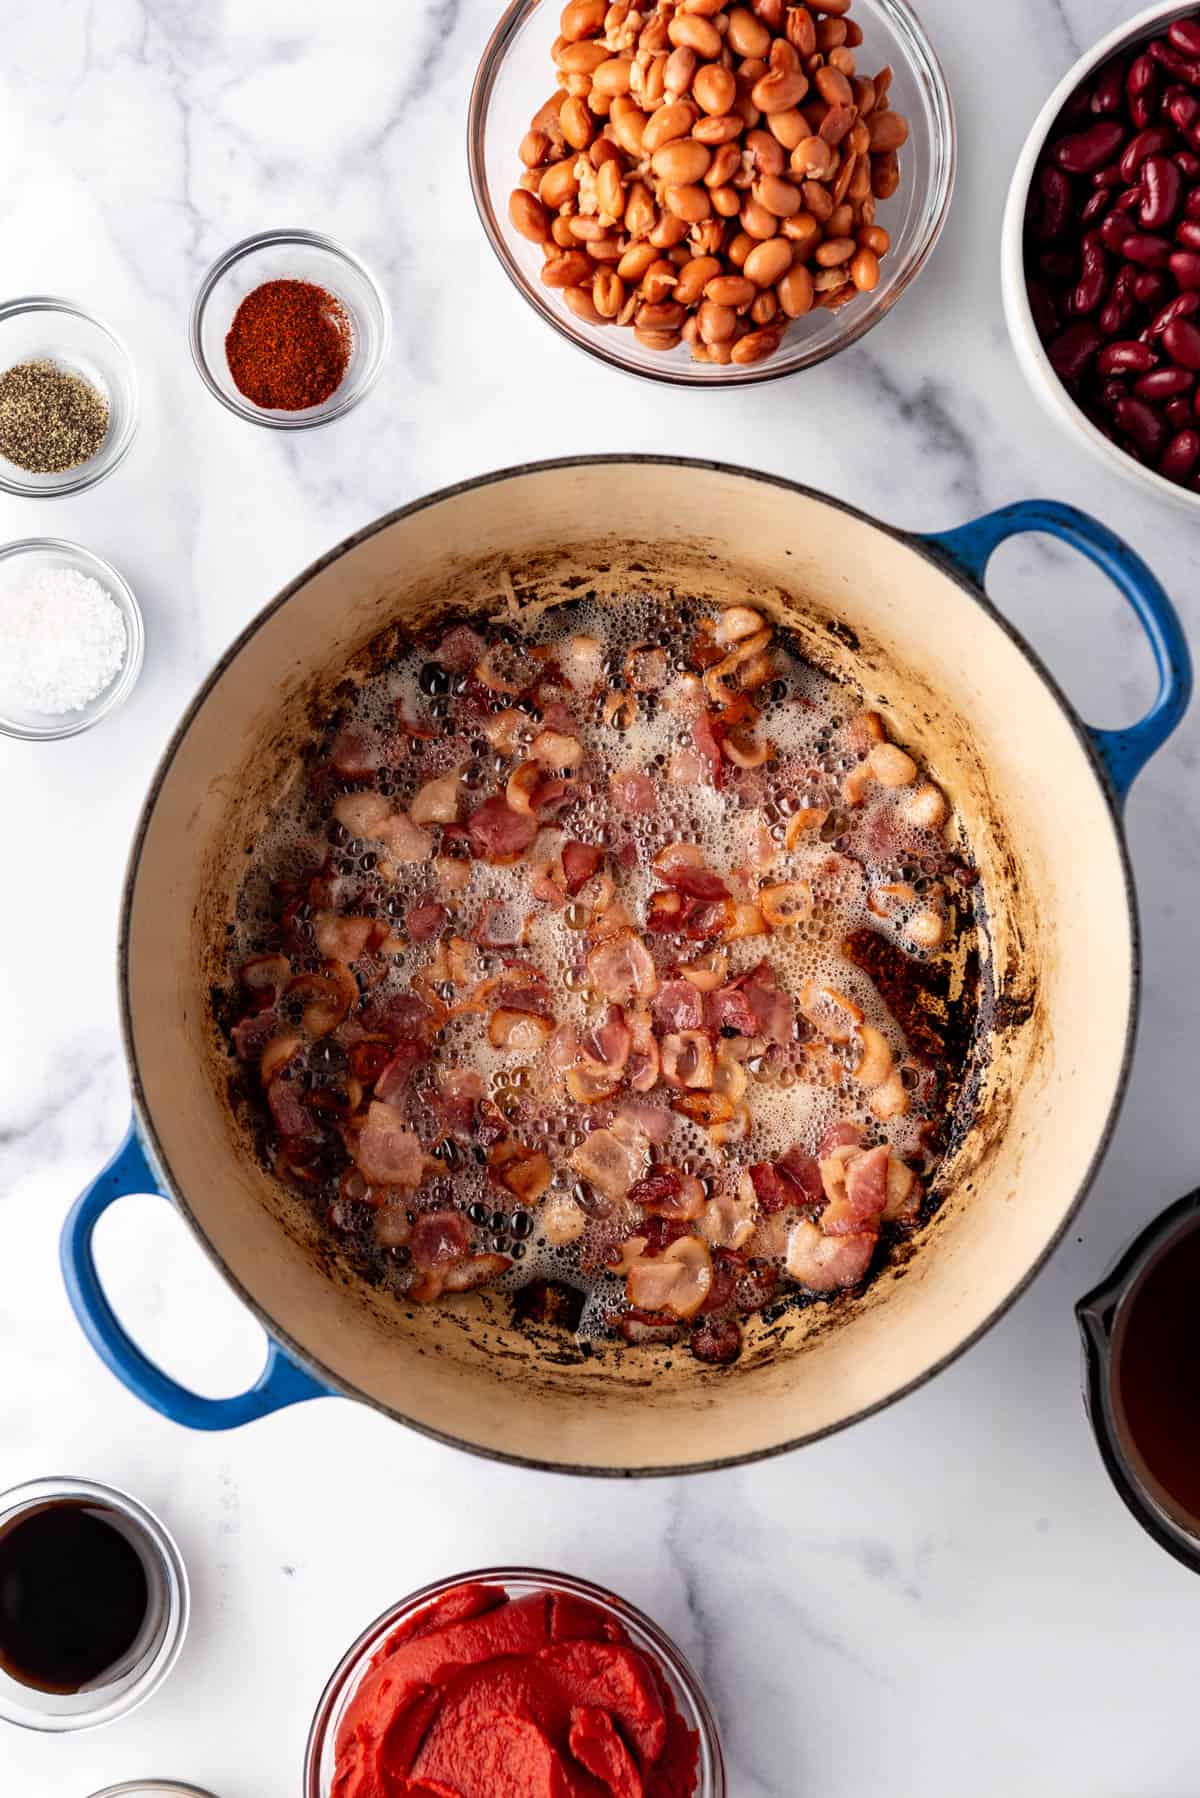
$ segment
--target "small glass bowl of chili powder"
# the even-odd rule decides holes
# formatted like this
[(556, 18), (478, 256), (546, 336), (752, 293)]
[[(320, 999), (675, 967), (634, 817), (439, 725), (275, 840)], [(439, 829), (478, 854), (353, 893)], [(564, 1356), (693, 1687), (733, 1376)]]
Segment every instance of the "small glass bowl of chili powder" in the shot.
[(209, 390), (235, 415), (261, 425), (286, 430), (325, 424), (344, 415), (370, 391), (383, 367), (390, 341), (390, 314), (379, 284), (361, 261), (329, 238), (303, 230), (275, 230), (239, 242), (217, 260), (202, 281), (191, 315), (190, 340), (195, 364)]

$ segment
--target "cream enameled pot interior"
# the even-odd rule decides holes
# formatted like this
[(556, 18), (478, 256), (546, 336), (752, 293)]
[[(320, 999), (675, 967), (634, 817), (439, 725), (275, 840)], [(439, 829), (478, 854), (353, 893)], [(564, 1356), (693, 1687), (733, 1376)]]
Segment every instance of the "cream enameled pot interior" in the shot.
[[(1056, 1238), (1086, 1182), (1119, 1093), (1134, 1001), (1133, 921), (1118, 831), (1094, 764), (1068, 712), (998, 620), (920, 548), (820, 497), (761, 477), (705, 466), (613, 459), (515, 472), (444, 494), (381, 525), (310, 572), (254, 626), (211, 683), (184, 727), (148, 804), (126, 895), (125, 1021), (141, 1120), (172, 1191), (220, 1263), (274, 1331), (324, 1377), (419, 1426), (482, 1450), (556, 1465), (613, 1470), (684, 1467), (766, 1452), (833, 1428), (894, 1396), (956, 1353), (1018, 1289)], [(950, 1194), (914, 1256), (878, 1279), (863, 1299), (756, 1323), (733, 1370), (705, 1370), (687, 1355), (606, 1350), (579, 1360), (566, 1339), (515, 1331), (505, 1298), (477, 1295), (444, 1308), (411, 1308), (364, 1285), (314, 1232), (304, 1207), (273, 1184), (235, 1131), (224, 1090), (229, 1065), (210, 1016), (209, 984), (222, 978), (223, 925), (265, 806), (293, 766), (296, 748), (355, 653), (393, 619), (425, 624), (445, 608), (501, 609), (506, 576), (523, 601), (635, 590), (752, 602), (798, 630), (811, 658), (852, 678), (947, 790), (978, 859), (988, 897), (996, 1016), (973, 1121), (944, 1176)]]

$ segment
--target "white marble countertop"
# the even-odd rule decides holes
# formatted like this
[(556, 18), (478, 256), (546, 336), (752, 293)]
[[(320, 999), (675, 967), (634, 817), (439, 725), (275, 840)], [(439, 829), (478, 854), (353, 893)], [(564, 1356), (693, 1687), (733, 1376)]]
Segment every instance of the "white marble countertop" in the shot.
[[(1147, 555), (1198, 632), (1196, 530), (1083, 459), (1046, 424), (1020, 379), (1001, 321), (996, 250), (1007, 175), (1034, 111), (1078, 51), (1134, 9), (1130, 0), (1014, 0), (1006, 7), (923, 0), (958, 103), (963, 161), (950, 227), (921, 284), (859, 350), (811, 375), (720, 401), (638, 385), (585, 362), (525, 310), (483, 245), (465, 183), (465, 96), (498, 1), (130, 0), (0, 0), (0, 294), (63, 293), (93, 306), (134, 345), (145, 397), (141, 434), (125, 467), (94, 493), (49, 504), (0, 499), (0, 541), (53, 532), (113, 559), (139, 592), (149, 632), (145, 674), (132, 702), (95, 734), (55, 746), (0, 742), (6, 844), (0, 914), (0, 1487), (55, 1470), (103, 1478), (140, 1494), (176, 1530), (194, 1580), (194, 1625), (177, 1673), (144, 1710), (99, 1734), (47, 1739), (0, 1727), (3, 1798), (74, 1798), (139, 1774), (194, 1781), (224, 1798), (295, 1798), (308, 1720), (324, 1678), (348, 1641), (385, 1604), (430, 1577), (504, 1559), (560, 1565), (611, 1584), (657, 1615), (701, 1666), (724, 1723), (734, 1797), (1181, 1798), (1197, 1789), (1193, 1731), (1196, 1587), (1129, 1519), (1102, 1473), (1081, 1406), (1073, 1304), (1143, 1221), (1197, 1181), (1200, 1115), (1194, 1096), (1200, 728), (1190, 720), (1135, 788), (1128, 821), (1144, 916), (1146, 975), (1141, 1040), (1123, 1120), (1087, 1207), (1051, 1265), (987, 1340), (929, 1387), (868, 1424), (789, 1459), (683, 1482), (601, 1486), (498, 1468), (436, 1446), (343, 1401), (301, 1407), (225, 1438), (187, 1434), (142, 1408), (100, 1366), (74, 1325), (58, 1274), (55, 1245), (66, 1207), (115, 1146), (129, 1112), (113, 991), (115, 915), (127, 843), (151, 768), (184, 703), (227, 640), (304, 563), (377, 514), (437, 485), (525, 459), (584, 450), (692, 451), (799, 476), (904, 525), (934, 529), (1019, 497), (1048, 493), (1090, 507)], [(202, 269), (234, 238), (282, 222), (325, 230), (363, 252), (383, 276), (396, 317), (395, 347), (377, 393), (336, 428), (288, 439), (239, 424), (204, 392), (187, 355), (187, 308)], [(207, 1391), (232, 1391), (257, 1369), (262, 1340), (165, 1206), (147, 1198), (120, 1205), (102, 1228), (102, 1264), (119, 1306), (171, 1368)], [(1149, 700), (1149, 659), (1131, 619), (1099, 577), (1026, 541), (998, 559), (991, 588), (1095, 723), (1129, 722)]]

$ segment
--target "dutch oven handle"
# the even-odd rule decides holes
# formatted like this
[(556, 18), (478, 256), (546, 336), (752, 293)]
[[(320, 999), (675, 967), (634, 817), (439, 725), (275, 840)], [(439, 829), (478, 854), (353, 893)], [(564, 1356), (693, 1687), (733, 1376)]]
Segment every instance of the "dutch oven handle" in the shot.
[(1187, 709), (1192, 689), (1192, 663), (1182, 627), (1169, 597), (1144, 561), (1120, 538), (1091, 516), (1063, 503), (1050, 500), (1031, 500), (1010, 505), (948, 532), (931, 534), (922, 538), (980, 587), (994, 551), (1012, 536), (1033, 532), (1056, 536), (1081, 552), (1110, 578), (1135, 611), (1149, 639), (1158, 672), (1159, 685), (1156, 700), (1142, 721), (1125, 729), (1088, 731), (1118, 802), (1124, 801), (1137, 775), (1175, 729)]
[(296, 1403), (332, 1394), (291, 1361), (270, 1337), (266, 1360), (259, 1378), (249, 1390), (225, 1399), (200, 1396), (169, 1377), (143, 1353), (122, 1327), (100, 1283), (93, 1253), (93, 1233), (102, 1214), (117, 1200), (130, 1194), (159, 1193), (159, 1185), (133, 1124), (112, 1160), (78, 1198), (64, 1225), (60, 1245), (61, 1264), (69, 1299), (84, 1333), (101, 1359), (133, 1395), (173, 1422), (198, 1430), (214, 1431), (234, 1428)]

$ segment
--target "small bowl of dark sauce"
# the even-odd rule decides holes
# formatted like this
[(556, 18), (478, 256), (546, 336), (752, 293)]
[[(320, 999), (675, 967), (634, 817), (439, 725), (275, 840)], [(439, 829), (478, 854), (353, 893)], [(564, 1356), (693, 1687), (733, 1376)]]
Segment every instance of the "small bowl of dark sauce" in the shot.
[(157, 1518), (126, 1493), (70, 1477), (36, 1481), (0, 1495), (0, 1718), (38, 1731), (61, 1732), (99, 1726), (133, 1710), (155, 1690), (173, 1667), (186, 1633), (189, 1609), (187, 1576), (175, 1542)]
[(1076, 1306), (1084, 1345), (1086, 1402), (1102, 1457), (1119, 1494), (1135, 1517), (1160, 1545), (1194, 1571), (1200, 1572), (1200, 1194), (1199, 1190), (1170, 1207), (1135, 1240), (1103, 1283)]

